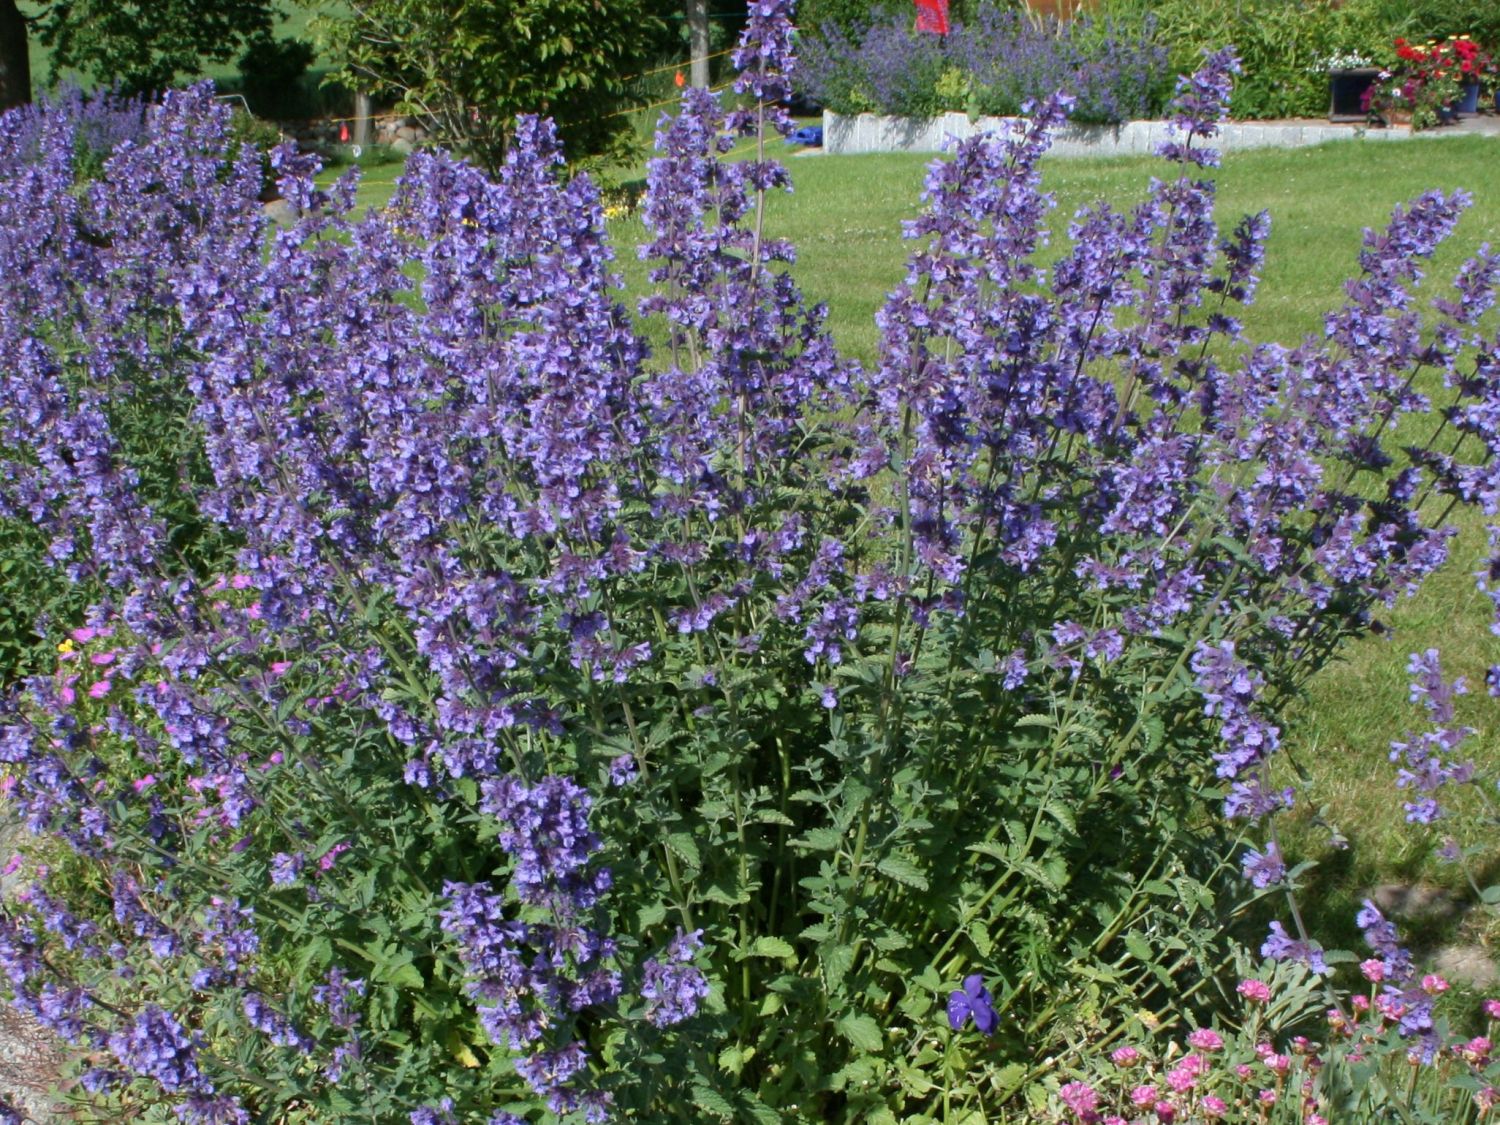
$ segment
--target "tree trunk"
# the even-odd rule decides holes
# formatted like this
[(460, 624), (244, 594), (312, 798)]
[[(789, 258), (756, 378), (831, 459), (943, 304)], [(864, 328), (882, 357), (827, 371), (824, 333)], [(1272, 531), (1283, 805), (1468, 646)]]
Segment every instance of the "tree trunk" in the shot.
[(686, 0), (686, 16), (690, 34), (691, 81), (693, 86), (706, 89), (710, 84), (708, 60), (710, 39), (709, 13), (707, 0)]
[(29, 103), (31, 99), (31, 79), (29, 63), (27, 26), (14, 0), (0, 0), (0, 111)]

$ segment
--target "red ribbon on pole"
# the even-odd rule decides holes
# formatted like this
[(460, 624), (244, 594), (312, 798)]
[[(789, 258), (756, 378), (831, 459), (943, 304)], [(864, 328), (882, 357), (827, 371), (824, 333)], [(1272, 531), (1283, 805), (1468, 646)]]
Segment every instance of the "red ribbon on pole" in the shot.
[(917, 9), (916, 30), (941, 35), (949, 34), (948, 0), (915, 0)]

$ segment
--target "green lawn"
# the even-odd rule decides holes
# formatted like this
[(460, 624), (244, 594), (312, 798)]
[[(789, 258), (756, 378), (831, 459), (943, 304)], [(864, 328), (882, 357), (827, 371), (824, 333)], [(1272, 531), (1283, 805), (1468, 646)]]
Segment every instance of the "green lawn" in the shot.
[[(1422, 718), (1407, 701), (1406, 656), (1427, 647), (1442, 647), (1451, 673), (1466, 671), (1474, 688), (1466, 720), (1481, 731), (1471, 745), (1490, 766), (1500, 765), (1496, 723), (1482, 684), (1484, 667), (1500, 658), (1500, 646), (1489, 633), (1487, 603), (1470, 578), (1483, 556), (1483, 526), (1471, 520), (1450, 567), (1419, 598), (1399, 605), (1386, 619), (1393, 632), (1355, 647), (1319, 677), (1284, 736), (1291, 758), (1308, 775), (1304, 798), (1284, 838), (1290, 850), (1325, 861), (1311, 877), (1317, 883), (1314, 929), (1356, 944), (1351, 914), (1371, 885), (1390, 881), (1428, 881), (1459, 889), (1461, 875), (1429, 858), (1434, 840), (1404, 826), (1394, 768), (1387, 760), (1390, 741)], [(1484, 241), (1500, 244), (1500, 141), (1475, 137), (1444, 137), (1401, 143), (1336, 143), (1313, 149), (1232, 154), (1217, 174), (1223, 228), (1247, 212), (1269, 209), (1273, 224), (1259, 300), (1246, 319), (1251, 338), (1291, 343), (1320, 328), (1323, 315), (1340, 300), (1342, 282), (1355, 272), (1363, 228), (1384, 225), (1393, 206), (1430, 188), (1462, 188), (1474, 194), (1474, 205), (1429, 274), (1443, 286), (1467, 253)], [(900, 221), (914, 217), (928, 156), (874, 155), (851, 157), (808, 156), (789, 159), (797, 189), (770, 206), (770, 227), (800, 247), (796, 274), (811, 299), (829, 304), (834, 334), (848, 351), (868, 363), (876, 352), (874, 312), (904, 271)], [(1057, 195), (1052, 253), (1061, 249), (1068, 220), (1079, 206), (1102, 197), (1124, 205), (1143, 196), (1150, 176), (1163, 174), (1164, 166), (1150, 158), (1057, 161), (1047, 165), (1045, 184)], [(626, 217), (612, 225), (628, 290), (644, 285), (644, 268), (633, 252), (644, 231), (638, 219)], [(397, 165), (370, 169), (360, 199), (376, 205), (389, 196)], [(1354, 844), (1342, 853), (1327, 848), (1328, 833), (1313, 824), (1318, 807)], [(1433, 930), (1416, 941), (1452, 936)], [(1500, 935), (1468, 934), (1484, 941)]]

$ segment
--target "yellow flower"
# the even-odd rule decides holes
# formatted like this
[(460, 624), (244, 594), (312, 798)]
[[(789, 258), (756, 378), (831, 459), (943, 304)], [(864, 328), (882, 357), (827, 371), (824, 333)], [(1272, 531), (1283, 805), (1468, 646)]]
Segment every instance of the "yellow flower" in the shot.
[(71, 639), (67, 639), (57, 645), (56, 648), (59, 653), (68, 653), (74, 651), (74, 643)]

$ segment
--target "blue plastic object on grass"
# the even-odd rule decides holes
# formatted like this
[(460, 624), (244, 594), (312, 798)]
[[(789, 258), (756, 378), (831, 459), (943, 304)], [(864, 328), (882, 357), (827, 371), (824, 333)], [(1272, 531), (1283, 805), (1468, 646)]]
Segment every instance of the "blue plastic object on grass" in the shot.
[(788, 143), (807, 146), (821, 147), (823, 143), (823, 128), (820, 124), (816, 126), (807, 126), (797, 129), (788, 139)]

